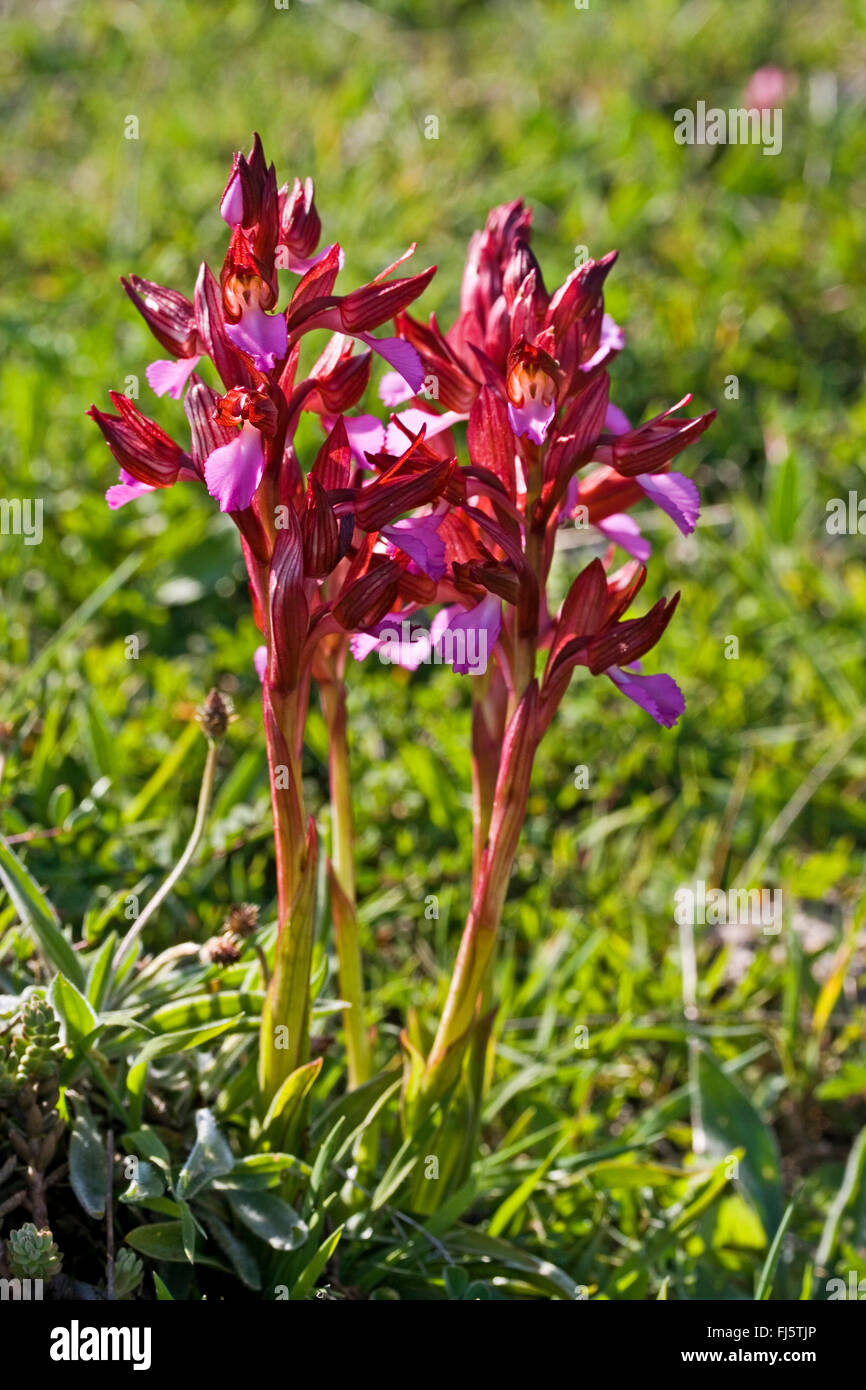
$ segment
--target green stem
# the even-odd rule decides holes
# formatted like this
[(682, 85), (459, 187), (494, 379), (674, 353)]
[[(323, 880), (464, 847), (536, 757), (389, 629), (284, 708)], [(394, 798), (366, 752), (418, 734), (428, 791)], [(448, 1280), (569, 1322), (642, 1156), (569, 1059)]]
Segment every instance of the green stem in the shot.
[(310, 981), (315, 920), (315, 897), (317, 850), (314, 830), (310, 831), (297, 891), (287, 915), (280, 919), (275, 950), (274, 968), (264, 1003), (260, 1033), (259, 1080), (263, 1104), (267, 1108), (282, 1083), (308, 1060), (310, 1012), (309, 1007)]
[(259, 1082), (265, 1107), (285, 1079), (306, 1062), (309, 1052), (309, 992), (315, 917), (316, 839), (305, 823), (297, 730), (306, 718), (306, 687), (280, 693), (265, 686), (262, 695), (273, 814), (278, 896), (278, 927), (273, 970), (268, 984), (260, 1031)]
[(151, 918), (185, 872), (195, 854), (204, 833), (213, 793), (220, 743), (210, 740), (200, 789), (195, 822), (189, 839), (178, 861), (138, 917), (120, 944), (114, 958), (113, 967), (116, 973), (138, 939), (147, 921)]
[(350, 1089), (354, 1089), (370, 1079), (372, 1072), (371, 1050), (365, 1020), (363, 966), (355, 904), (354, 843), (350, 772), (348, 750), (345, 684), (340, 679), (320, 685), (322, 704), (329, 735), (329, 761), (333, 872), (343, 896), (342, 910), (334, 913), (340, 994), (349, 1006), (343, 1013)]

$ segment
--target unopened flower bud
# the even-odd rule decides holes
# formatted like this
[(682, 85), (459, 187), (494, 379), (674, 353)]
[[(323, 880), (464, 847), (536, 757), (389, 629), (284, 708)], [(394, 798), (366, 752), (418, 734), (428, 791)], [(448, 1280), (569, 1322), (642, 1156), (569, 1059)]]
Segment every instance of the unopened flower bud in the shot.
[(233, 386), (223, 397), (219, 398), (214, 409), (213, 418), (216, 423), (228, 427), (242, 425), (246, 420), (262, 433), (270, 437), (276, 433), (278, 421), (277, 409), (265, 392)]
[(230, 699), (222, 694), (216, 689), (212, 689), (198, 712), (198, 718), (204, 733), (211, 740), (218, 740), (224, 737), (232, 717), (232, 705)]

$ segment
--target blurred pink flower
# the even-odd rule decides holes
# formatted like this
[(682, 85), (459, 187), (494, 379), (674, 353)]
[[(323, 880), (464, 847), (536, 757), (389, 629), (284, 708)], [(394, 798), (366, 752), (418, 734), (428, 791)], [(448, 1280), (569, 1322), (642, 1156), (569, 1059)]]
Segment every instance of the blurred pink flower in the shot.
[(762, 110), (781, 107), (785, 99), (793, 90), (796, 84), (796, 77), (777, 66), (765, 66), (756, 70), (749, 79), (744, 92), (743, 101), (746, 108)]

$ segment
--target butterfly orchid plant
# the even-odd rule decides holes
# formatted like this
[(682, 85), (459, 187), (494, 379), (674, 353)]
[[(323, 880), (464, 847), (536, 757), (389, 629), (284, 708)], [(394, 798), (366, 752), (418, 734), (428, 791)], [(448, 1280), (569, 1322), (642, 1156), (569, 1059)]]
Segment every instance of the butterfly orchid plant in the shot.
[[(237, 155), (219, 208), (231, 232), (219, 281), (203, 263), (192, 298), (132, 275), (123, 286), (170, 359), (152, 362), (146, 376), (155, 393), (184, 399), (190, 442), (179, 445), (126, 397), (112, 392), (114, 414), (91, 410), (122, 472), (107, 496), (110, 507), (179, 482), (201, 484), (238, 527), (261, 644), (257, 653), (273, 806), (279, 929), (261, 1029), (259, 1076), (265, 1105), (309, 1060), (309, 990), (318, 838), (304, 799), (300, 769), (311, 686), (318, 688), (329, 730), (332, 822), (330, 881), (350, 1087), (368, 1081), (373, 1070), (356, 917), (345, 686), (347, 654), (415, 666), (448, 652), (455, 674), (472, 670), (473, 874), (469, 911), (437, 1032), (428, 1039), (411, 1023), (405, 1034), (404, 1118), (410, 1133), (447, 1107), (462, 1088), (470, 1109), (445, 1134), (443, 1157), (454, 1182), (471, 1162), (494, 1005), (490, 974), (509, 881), (526, 812), (534, 757), (576, 670), (604, 676), (663, 727), (673, 726), (683, 711), (683, 697), (670, 675), (643, 673), (640, 660), (661, 640), (679, 598), (661, 598), (642, 616), (628, 616), (645, 579), (650, 546), (630, 512), (639, 502), (653, 502), (687, 535), (698, 523), (698, 489), (671, 464), (711, 423), (714, 412), (684, 417), (689, 398), (636, 428), (610, 400), (610, 368), (625, 342), (622, 330), (604, 310), (603, 288), (617, 253), (581, 264), (549, 295), (530, 244), (530, 211), (517, 201), (494, 209), (470, 244), (456, 320), (447, 333), (407, 312), (435, 271), (394, 279), (402, 259), (359, 290), (334, 293), (344, 254), (336, 243), (317, 251), (322, 230), (310, 180), (279, 188), (256, 135), (250, 156)], [(600, 552), (575, 576), (562, 604), (552, 607), (548, 585), (558, 537), (566, 525), (595, 529)], [(391, 420), (349, 414), (367, 391), (374, 352), (389, 364), (379, 390)], [(294, 440), (302, 411), (319, 417), (324, 441), (309, 468), (297, 456)], [(300, 341), (316, 328), (332, 334), (308, 375), (300, 376)], [(279, 269), (300, 277), (281, 310)], [(198, 374), (209, 360), (214, 386)], [(430, 625), (411, 626), (426, 610)], [(373, 333), (393, 321), (390, 337)], [(465, 449), (455, 433), (465, 423)]]

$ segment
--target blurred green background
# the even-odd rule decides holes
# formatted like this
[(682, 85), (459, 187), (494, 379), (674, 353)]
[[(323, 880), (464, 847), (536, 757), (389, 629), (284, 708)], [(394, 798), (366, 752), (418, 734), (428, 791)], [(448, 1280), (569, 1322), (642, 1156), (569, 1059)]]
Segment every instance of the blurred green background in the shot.
[[(647, 667), (673, 673), (687, 696), (681, 727), (667, 734), (602, 681), (576, 681), (543, 748), (509, 904), (499, 986), (507, 1023), (485, 1133), (490, 1154), (506, 1133), (566, 1124), (578, 1151), (653, 1135), (652, 1161), (672, 1164), (688, 1153), (688, 1053), (673, 895), (679, 883), (783, 888), (786, 920), (778, 938), (696, 929), (698, 1034), (737, 1073), (777, 1139), (781, 1185), (803, 1191), (781, 1277), (793, 1298), (864, 1113), (866, 1001), (856, 982), (866, 962), (860, 907), (866, 859), (863, 537), (827, 535), (826, 501), (865, 489), (863, 347), (866, 243), (866, 35), (860, 3), (635, 0), (475, 4), (450, 0), (221, 3), (38, 2), (7, 6), (2, 25), (0, 420), (4, 496), (44, 498), (44, 543), (0, 536), (0, 698), (3, 826), (70, 922), (94, 922), (108, 897), (172, 862), (192, 817), (204, 748), (187, 731), (191, 708), (214, 683), (231, 692), (237, 707), (208, 847), (162, 917), (161, 935), (209, 936), (234, 898), (273, 904), (267, 792), (250, 619), (235, 533), (202, 492), (184, 486), (109, 514), (102, 497), (117, 472), (85, 408), (137, 376), (144, 410), (184, 437), (181, 405), (152, 397), (143, 378), (155, 348), (117, 283), (130, 270), (190, 293), (201, 258), (219, 270), (227, 233), (217, 210), (232, 155), (258, 129), (281, 180), (313, 174), (325, 237), (345, 246), (344, 289), (359, 285), (417, 240), (416, 266), (440, 265), (419, 309), (453, 320), (467, 240), (494, 203), (521, 196), (534, 206), (535, 247), (551, 290), (571, 271), (579, 248), (621, 251), (606, 298), (628, 341), (613, 370), (613, 399), (637, 421), (693, 391), (697, 409), (718, 408), (718, 421), (681, 465), (701, 486), (705, 516), (687, 541), (659, 513), (646, 599), (682, 588), (680, 612)], [(349, 673), (362, 917), (383, 1060), (409, 1004), (434, 1010), (468, 902), (471, 824), (467, 681), (430, 669), (410, 678), (370, 663)], [(549, 1248), (574, 1277), (615, 1297), (656, 1297), (655, 1267), (630, 1272), (627, 1254), (678, 1189), (659, 1167), (626, 1192), (610, 1174), (586, 1177), (564, 1158), (508, 1222), (512, 1236)], [(747, 1297), (766, 1237), (731, 1195), (667, 1259), (675, 1296)], [(754, 146), (682, 147), (673, 140), (673, 112), (696, 103), (737, 107), (752, 71), (771, 63), (788, 73), (782, 153), (771, 159)], [(866, 1227), (861, 1194), (836, 1241), (840, 1268), (866, 1270)], [(306, 770), (317, 810), (327, 789), (325, 726), (312, 714)], [(507, 1168), (521, 1177), (550, 1149), (550, 1136)], [(506, 1169), (493, 1168), (492, 1202), (503, 1200)], [(589, 1026), (590, 1048), (574, 1050), (576, 1025)], [(429, 893), (440, 897), (439, 921), (423, 917)], [(571, 548), (560, 558), (562, 580), (578, 561)], [(575, 787), (576, 766), (589, 769), (589, 790)], [(126, 659), (128, 636), (140, 638), (139, 660)]]

